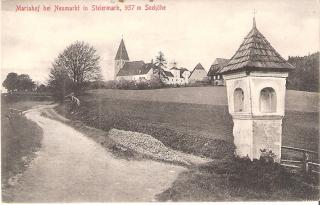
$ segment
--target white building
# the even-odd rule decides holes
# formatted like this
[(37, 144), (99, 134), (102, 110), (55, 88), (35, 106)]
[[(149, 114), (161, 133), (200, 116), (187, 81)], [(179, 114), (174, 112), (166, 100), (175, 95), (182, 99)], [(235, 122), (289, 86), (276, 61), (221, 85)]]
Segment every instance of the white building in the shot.
[(140, 81), (151, 80), (153, 76), (155, 67), (154, 64), (150, 63), (147, 63), (147, 64), (142, 61), (129, 61), (124, 64), (124, 65), (119, 71), (117, 74), (116, 79), (117, 80)]
[(190, 74), (189, 78), (189, 82), (192, 83), (206, 81), (208, 80), (207, 73), (203, 67), (199, 62)]
[(182, 85), (188, 84), (189, 82), (190, 71), (188, 69), (184, 68), (178, 68), (174, 66), (174, 67), (171, 68), (170, 71), (166, 71), (166, 72), (170, 72), (172, 75), (173, 76), (169, 78), (169, 84)]

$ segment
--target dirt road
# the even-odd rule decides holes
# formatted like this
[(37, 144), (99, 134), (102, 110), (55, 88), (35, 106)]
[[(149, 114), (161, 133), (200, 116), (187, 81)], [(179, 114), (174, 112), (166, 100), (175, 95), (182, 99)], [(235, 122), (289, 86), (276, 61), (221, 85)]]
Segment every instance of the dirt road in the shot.
[(37, 158), (32, 162), (27, 170), (20, 179), (18, 184), (11, 190), (14, 195), (13, 202), (122, 202), (131, 201), (135, 202), (148, 201), (153, 201), (155, 195), (167, 189), (172, 183), (180, 172), (186, 168), (148, 160), (144, 161), (128, 161), (120, 159), (116, 159), (100, 145), (72, 128), (60, 122), (44, 117), (40, 115), (40, 110), (45, 108), (38, 108), (26, 113), (26, 117), (36, 122), (44, 131), (42, 146)]

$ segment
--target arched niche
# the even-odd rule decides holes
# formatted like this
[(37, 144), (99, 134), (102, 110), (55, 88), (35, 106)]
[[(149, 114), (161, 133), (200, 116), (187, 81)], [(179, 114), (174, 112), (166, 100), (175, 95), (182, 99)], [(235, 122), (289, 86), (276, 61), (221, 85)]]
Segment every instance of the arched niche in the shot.
[(265, 87), (267, 88), (263, 88), (260, 92), (260, 100), (259, 98), (260, 112), (263, 113), (269, 113), (276, 112), (277, 110), (277, 98), (276, 93), (274, 89), (270, 87)]
[(236, 88), (234, 92), (234, 112), (243, 112), (244, 110), (244, 93), (242, 89), (240, 88)]

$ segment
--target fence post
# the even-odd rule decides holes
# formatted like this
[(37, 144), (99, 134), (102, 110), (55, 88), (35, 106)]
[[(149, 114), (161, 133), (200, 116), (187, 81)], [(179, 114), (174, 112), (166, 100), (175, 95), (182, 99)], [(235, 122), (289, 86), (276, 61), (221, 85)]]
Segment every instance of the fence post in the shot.
[(310, 170), (309, 171), (309, 166), (308, 161), (309, 163), (309, 157), (308, 153), (304, 151), (303, 154), (303, 170), (302, 170), (304, 175), (307, 176), (309, 176)]

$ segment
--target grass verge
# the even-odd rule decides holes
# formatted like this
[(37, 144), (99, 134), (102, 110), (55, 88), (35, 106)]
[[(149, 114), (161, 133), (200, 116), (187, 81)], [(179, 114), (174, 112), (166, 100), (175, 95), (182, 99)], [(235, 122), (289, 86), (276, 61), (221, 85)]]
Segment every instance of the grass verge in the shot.
[(21, 175), (24, 172), (31, 161), (36, 155), (35, 153), (39, 150), (41, 146), (41, 142), (43, 135), (42, 129), (35, 123), (27, 119), (25, 116), (17, 114), (9, 114), (9, 108), (12, 108), (22, 110), (26, 110), (36, 105), (42, 104), (46, 104), (49, 102), (27, 101), (20, 101), (18, 100), (12, 101), (2, 96), (1, 103), (1, 165), (2, 187), (3, 193), (2, 191), (3, 200), (6, 201), (10, 199), (10, 194), (6, 192), (7, 188), (15, 184), (18, 178), (17, 176)]
[(288, 201), (311, 200), (319, 200), (319, 189), (300, 182), (296, 177), (285, 170), (279, 164), (273, 163), (266, 163), (260, 160), (251, 161), (246, 159), (239, 159), (237, 158), (230, 161), (216, 161), (181, 173), (171, 187), (156, 197), (158, 201)]

